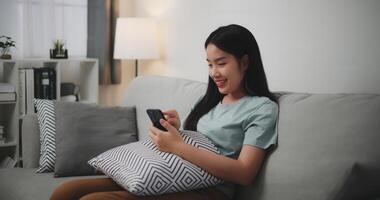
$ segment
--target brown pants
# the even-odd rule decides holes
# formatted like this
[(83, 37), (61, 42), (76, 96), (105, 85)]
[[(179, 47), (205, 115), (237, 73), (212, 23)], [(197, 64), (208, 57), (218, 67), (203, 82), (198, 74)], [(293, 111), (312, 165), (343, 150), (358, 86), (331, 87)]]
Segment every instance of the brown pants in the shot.
[(51, 197), (50, 200), (117, 200), (215, 200), (228, 200), (228, 197), (221, 192), (215, 189), (211, 188), (197, 190), (186, 192), (168, 194), (157, 196), (136, 196), (130, 193), (115, 183), (112, 179), (108, 178), (96, 178), (94, 179), (83, 179), (73, 180), (66, 182), (62, 184), (57, 188), (56, 188)]

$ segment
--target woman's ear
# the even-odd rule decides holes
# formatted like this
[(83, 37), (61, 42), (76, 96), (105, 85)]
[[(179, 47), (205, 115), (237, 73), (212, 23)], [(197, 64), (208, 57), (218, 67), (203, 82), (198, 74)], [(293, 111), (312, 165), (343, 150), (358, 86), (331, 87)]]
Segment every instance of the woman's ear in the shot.
[(244, 71), (248, 69), (249, 63), (249, 58), (247, 54), (245, 54), (242, 58), (240, 63), (242, 67), (243, 72)]

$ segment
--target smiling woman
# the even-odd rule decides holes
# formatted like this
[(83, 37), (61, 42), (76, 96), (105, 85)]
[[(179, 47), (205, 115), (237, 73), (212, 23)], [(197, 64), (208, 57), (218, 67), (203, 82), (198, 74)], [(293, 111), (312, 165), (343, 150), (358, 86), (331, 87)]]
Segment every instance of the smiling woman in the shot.
[[(198, 188), (191, 191), (168, 189), (167, 193), (157, 196), (132, 196), (133, 191), (125, 191), (109, 178), (87, 180), (75, 180), (65, 183), (58, 187), (52, 195), (52, 200), (65, 199), (80, 199), (84, 200), (91, 199), (163, 199), (167, 200), (184, 199), (218, 199), (222, 200), (233, 199), (236, 185), (248, 185), (254, 180), (260, 169), (267, 150), (277, 143), (277, 135), (276, 124), (278, 116), (278, 106), (274, 97), (268, 88), (257, 43), (250, 31), (240, 25), (230, 25), (219, 28), (210, 34), (206, 41), (205, 46), (209, 68), (209, 76), (208, 89), (200, 101), (196, 102), (194, 107), (188, 116), (183, 126), (185, 130), (190, 130), (209, 139), (220, 153), (205, 150), (186, 143), (179, 130), (181, 122), (178, 113), (175, 109), (169, 110), (163, 112), (166, 120), (160, 118), (160, 123), (166, 130), (162, 130), (152, 126), (148, 130), (151, 141), (159, 151), (178, 157), (195, 165), (225, 182), (212, 187)], [(174, 172), (175, 177), (180, 176)]]
[[(277, 133), (275, 127), (278, 111), (277, 100), (269, 90), (257, 42), (249, 30), (239, 25), (233, 24), (219, 28), (210, 34), (205, 43), (209, 72), (208, 88), (205, 95), (195, 104), (194, 108), (190, 113), (184, 125), (184, 129), (200, 131), (213, 141), (225, 157), (230, 159), (215, 158), (211, 162), (211, 156), (205, 156), (204, 161), (197, 161), (198, 165), (203, 166), (216, 176), (223, 178), (227, 182), (215, 188), (232, 198), (236, 184), (246, 185), (250, 183), (256, 176), (263, 160), (266, 150), (277, 142)], [(213, 162), (216, 166), (209, 163)]]

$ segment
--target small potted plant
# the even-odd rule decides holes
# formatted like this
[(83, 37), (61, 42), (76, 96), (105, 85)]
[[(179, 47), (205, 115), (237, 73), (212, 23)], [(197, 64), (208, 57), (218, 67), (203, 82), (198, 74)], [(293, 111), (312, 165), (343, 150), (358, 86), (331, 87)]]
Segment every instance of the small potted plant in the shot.
[(0, 36), (0, 48), (1, 54), (0, 58), (3, 59), (12, 59), (12, 56), (9, 54), (10, 52), (11, 47), (16, 47), (15, 45), (15, 41), (13, 41), (11, 37), (5, 36)]
[(68, 53), (67, 49), (64, 48), (65, 45), (63, 41), (58, 39), (53, 42), (54, 48), (55, 49), (50, 49), (50, 58), (56, 58), (54, 59), (61, 58), (68, 58)]

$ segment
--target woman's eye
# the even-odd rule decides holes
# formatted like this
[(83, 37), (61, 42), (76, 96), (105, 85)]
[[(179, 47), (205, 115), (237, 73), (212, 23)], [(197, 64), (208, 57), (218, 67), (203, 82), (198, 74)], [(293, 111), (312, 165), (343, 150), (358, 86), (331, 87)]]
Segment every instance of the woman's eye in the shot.
[(217, 65), (223, 66), (227, 63), (220, 63)]

